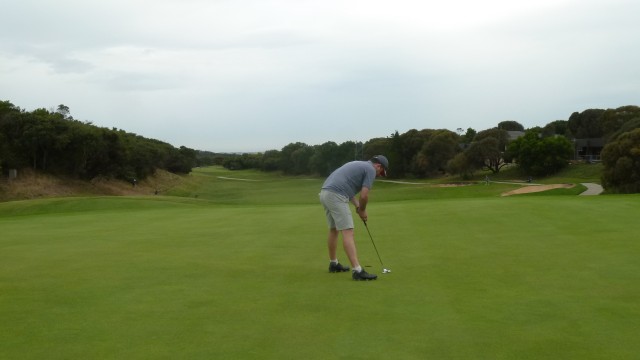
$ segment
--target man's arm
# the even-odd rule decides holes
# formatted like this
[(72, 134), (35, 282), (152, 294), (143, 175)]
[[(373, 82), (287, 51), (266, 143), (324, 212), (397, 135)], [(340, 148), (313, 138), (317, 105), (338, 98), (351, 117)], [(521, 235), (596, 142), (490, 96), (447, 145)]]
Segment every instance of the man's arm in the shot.
[(365, 187), (362, 187), (359, 198), (359, 203), (358, 208), (359, 206), (360, 211), (365, 211), (368, 201), (369, 188)]
[(369, 188), (365, 187), (362, 187), (361, 192), (360, 190), (359, 202), (356, 208), (358, 214), (362, 220), (366, 222), (368, 217), (366, 210), (366, 208), (368, 201)]

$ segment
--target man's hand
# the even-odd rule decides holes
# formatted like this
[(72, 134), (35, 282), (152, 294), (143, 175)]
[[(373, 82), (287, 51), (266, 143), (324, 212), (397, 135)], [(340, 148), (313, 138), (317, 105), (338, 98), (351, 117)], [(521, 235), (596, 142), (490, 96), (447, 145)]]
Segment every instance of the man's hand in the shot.
[(367, 211), (366, 210), (362, 210), (359, 208), (356, 209), (356, 210), (361, 219), (365, 222), (367, 221), (368, 217)]

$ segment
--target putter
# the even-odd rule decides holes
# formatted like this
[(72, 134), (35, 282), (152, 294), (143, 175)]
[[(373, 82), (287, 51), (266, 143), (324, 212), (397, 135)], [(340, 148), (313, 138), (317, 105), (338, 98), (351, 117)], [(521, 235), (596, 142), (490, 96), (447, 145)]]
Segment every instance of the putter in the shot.
[(368, 233), (374, 248), (379, 259), (380, 263), (383, 268), (382, 273), (385, 274), (389, 273), (392, 271), (389, 269), (385, 268), (382, 260), (380, 256), (372, 236), (370, 232), (366, 221), (363, 220), (363, 222)]

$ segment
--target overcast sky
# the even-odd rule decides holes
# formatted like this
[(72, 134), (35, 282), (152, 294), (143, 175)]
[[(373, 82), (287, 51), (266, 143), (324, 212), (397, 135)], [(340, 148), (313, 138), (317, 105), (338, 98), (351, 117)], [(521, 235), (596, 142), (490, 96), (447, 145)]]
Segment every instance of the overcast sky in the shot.
[(116, 0), (102, 1), (70, 0), (0, 0), (3, 15), (0, 24), (0, 98), (28, 111), (67, 105), (75, 119), (93, 122), (96, 126), (121, 129), (178, 146), (221, 152), (266, 151), (299, 141), (314, 145), (326, 142), (363, 141), (413, 129), (488, 129), (505, 120), (516, 120), (527, 128), (567, 119), (573, 112), (594, 108), (614, 108), (625, 105), (640, 105), (640, 1), (634, 0), (422, 0), (339, 0)]

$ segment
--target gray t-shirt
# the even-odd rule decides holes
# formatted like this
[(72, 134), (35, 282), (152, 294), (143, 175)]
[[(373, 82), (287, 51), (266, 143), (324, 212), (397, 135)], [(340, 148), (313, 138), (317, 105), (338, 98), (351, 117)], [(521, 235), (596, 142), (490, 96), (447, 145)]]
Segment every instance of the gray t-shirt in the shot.
[(325, 181), (322, 187), (323, 190), (328, 190), (344, 196), (350, 199), (354, 197), (360, 191), (362, 187), (372, 188), (374, 180), (376, 176), (376, 169), (370, 161), (352, 161), (335, 170)]

